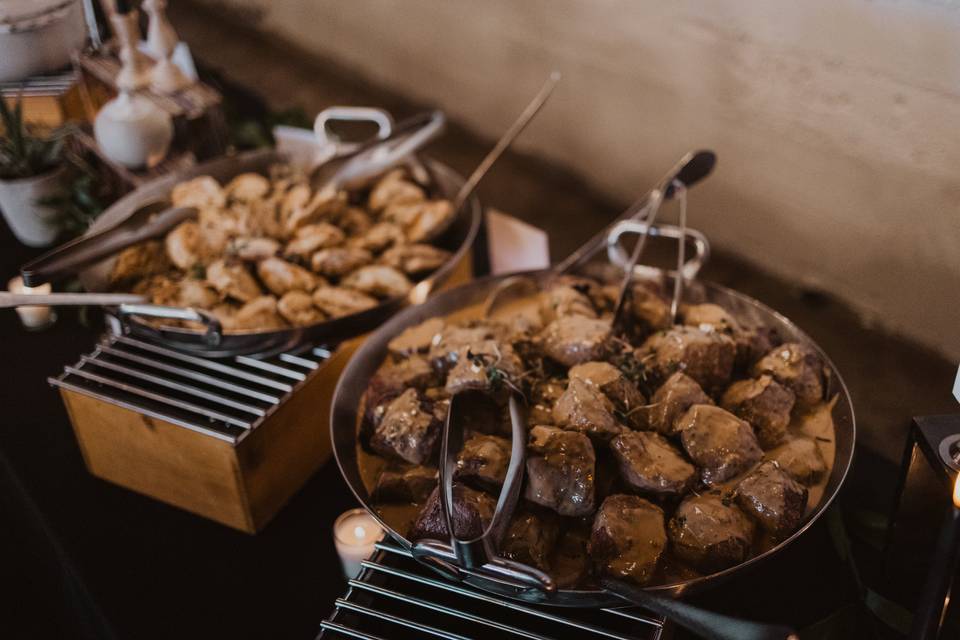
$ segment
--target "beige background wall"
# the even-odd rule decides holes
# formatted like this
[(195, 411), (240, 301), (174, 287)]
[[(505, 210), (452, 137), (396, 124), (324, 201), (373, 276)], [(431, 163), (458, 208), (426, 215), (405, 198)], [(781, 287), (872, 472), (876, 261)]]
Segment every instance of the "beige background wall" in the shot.
[(652, 1), (616, 0), (226, 0), (259, 16), (261, 26), (303, 47), (335, 59), (371, 79), (430, 102), (491, 137), (499, 134), (553, 67), (565, 73), (555, 98), (519, 145), (576, 169), (602, 188), (626, 200), (633, 197), (689, 147), (717, 149), (721, 161), (715, 176), (692, 196), (692, 221), (717, 243), (778, 274), (832, 291), (878, 322), (960, 358), (960, 102), (960, 0)]

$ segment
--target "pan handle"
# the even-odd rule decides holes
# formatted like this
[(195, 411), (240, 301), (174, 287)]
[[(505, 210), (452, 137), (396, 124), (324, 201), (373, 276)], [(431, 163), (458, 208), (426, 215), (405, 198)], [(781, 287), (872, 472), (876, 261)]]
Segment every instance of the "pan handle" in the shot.
[(609, 578), (601, 578), (601, 585), (604, 589), (632, 603), (662, 616), (703, 638), (714, 640), (799, 640), (796, 632), (787, 626), (762, 623), (728, 616), (705, 610), (679, 600), (660, 596), (628, 584), (622, 581)]
[(464, 539), (458, 536), (454, 527), (453, 504), (453, 481), (457, 454), (463, 445), (462, 394), (455, 394), (451, 399), (443, 434), (439, 470), (439, 499), (450, 537), (449, 544), (432, 540), (418, 541), (413, 548), (414, 557), (451, 578), (461, 580), (467, 575), (494, 581), (521, 590), (535, 589), (546, 592), (556, 591), (556, 585), (550, 576), (532, 567), (499, 557), (497, 549), (512, 516), (518, 499), (525, 466), (526, 430), (518, 393), (511, 391), (509, 398), (512, 438), (510, 462), (495, 510), (490, 522), (478, 538)]
[[(629, 254), (620, 244), (621, 237), (626, 234), (636, 234), (641, 235), (647, 233), (648, 225), (645, 221), (637, 220), (623, 220), (612, 227), (606, 238), (608, 258), (612, 264), (624, 269), (629, 262)], [(694, 280), (702, 267), (710, 258), (710, 247), (708, 239), (701, 231), (687, 227), (685, 236), (694, 244), (694, 255), (685, 262), (682, 270), (684, 279), (689, 280)], [(664, 224), (655, 224), (649, 231), (649, 235), (677, 239), (681, 237), (682, 230), (679, 226)], [(636, 277), (656, 277), (662, 272), (658, 269), (647, 265), (635, 265), (634, 270)], [(670, 271), (670, 275), (676, 275), (676, 271)]]
[(219, 345), (224, 337), (221, 323), (216, 317), (207, 312), (192, 308), (175, 307), (149, 304), (123, 304), (118, 307), (117, 315), (124, 333), (130, 333), (129, 322), (131, 317), (136, 317), (140, 316), (176, 320), (197, 322), (203, 324), (206, 328), (204, 339), (207, 345), (213, 347)]

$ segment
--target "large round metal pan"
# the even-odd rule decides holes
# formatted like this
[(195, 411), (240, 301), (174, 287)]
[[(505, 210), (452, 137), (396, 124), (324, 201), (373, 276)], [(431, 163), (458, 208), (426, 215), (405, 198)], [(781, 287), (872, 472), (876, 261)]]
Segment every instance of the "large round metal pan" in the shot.
[[(828, 372), (828, 397), (837, 396), (832, 412), (836, 441), (834, 462), (820, 501), (809, 512), (796, 532), (774, 547), (736, 566), (714, 574), (672, 584), (651, 586), (647, 589), (665, 596), (689, 594), (713, 586), (770, 558), (797, 539), (820, 517), (839, 491), (847, 473), (853, 456), (855, 437), (854, 413), (850, 397), (839, 373), (827, 356), (808, 336), (788, 319), (754, 299), (730, 289), (706, 282), (694, 282), (687, 288), (684, 298), (687, 303), (711, 302), (722, 306), (746, 326), (765, 326), (776, 330), (785, 341), (799, 342), (813, 347), (822, 357)], [(380, 519), (372, 507), (370, 496), (361, 477), (356, 450), (358, 439), (358, 417), (362, 396), (371, 378), (387, 356), (387, 343), (402, 331), (429, 318), (446, 316), (456, 311), (482, 304), (488, 295), (507, 275), (480, 279), (438, 295), (424, 304), (398, 313), (367, 339), (354, 355), (342, 374), (334, 395), (331, 417), (331, 431), (334, 453), (344, 479), (363, 506), (381, 523), (395, 540), (410, 549), (413, 543)], [(589, 607), (623, 605), (623, 600), (609, 592), (597, 590), (559, 590), (551, 595), (537, 590), (521, 591), (483, 579), (468, 576), (465, 580), (480, 588), (518, 599), (556, 605)], [(524, 273), (543, 287), (553, 275), (549, 270)]]
[[(369, 310), (301, 327), (224, 333), (217, 344), (211, 345), (204, 332), (172, 326), (158, 327), (135, 317), (124, 318), (125, 329), (136, 335), (183, 350), (199, 352), (212, 357), (279, 352), (305, 342), (332, 344), (371, 331), (391, 315), (411, 302), (419, 302), (449, 277), (451, 273), (464, 258), (476, 238), (481, 219), (481, 206), (474, 196), (462, 207), (453, 223), (433, 244), (452, 252), (448, 261), (426, 278), (416, 283), (411, 296), (387, 300)], [(138, 209), (152, 202), (167, 199), (172, 188), (181, 181), (202, 175), (209, 175), (224, 183), (241, 173), (250, 172), (265, 174), (271, 165), (284, 160), (283, 156), (273, 149), (245, 153), (199, 165), (186, 171), (164, 177), (142, 186), (116, 202), (97, 219), (88, 232), (92, 234), (105, 229), (125, 219)], [(429, 159), (426, 164), (438, 195), (453, 200), (464, 180), (447, 166)], [(92, 292), (108, 291), (108, 280), (115, 258), (109, 258), (82, 271), (79, 277), (86, 290)]]

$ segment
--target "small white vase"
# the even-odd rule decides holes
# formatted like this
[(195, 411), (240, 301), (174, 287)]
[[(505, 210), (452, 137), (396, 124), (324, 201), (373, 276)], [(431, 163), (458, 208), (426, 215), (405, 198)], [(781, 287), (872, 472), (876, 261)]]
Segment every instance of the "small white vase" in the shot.
[(173, 126), (171, 116), (144, 96), (124, 92), (103, 106), (95, 119), (94, 132), (97, 143), (107, 158), (129, 168), (139, 168), (156, 164), (166, 155), (173, 136)]
[(55, 209), (39, 204), (38, 201), (60, 193), (63, 188), (63, 169), (60, 167), (40, 176), (11, 180), (0, 180), (0, 208), (7, 223), (18, 240), (31, 247), (45, 247), (54, 244), (60, 230), (57, 220), (58, 213)]

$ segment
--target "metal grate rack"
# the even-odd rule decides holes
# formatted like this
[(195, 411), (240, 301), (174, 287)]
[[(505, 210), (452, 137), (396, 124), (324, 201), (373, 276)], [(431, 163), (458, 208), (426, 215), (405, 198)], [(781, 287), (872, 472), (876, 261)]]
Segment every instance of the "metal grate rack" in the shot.
[(49, 384), (84, 394), (236, 444), (260, 424), (316, 370), (331, 356), (331, 351), (323, 347), (305, 345), (293, 351), (267, 358), (240, 356), (223, 361), (191, 355), (122, 335), (107, 334), (89, 355), (82, 356), (78, 362), (65, 368), (63, 374), (48, 379)]
[(666, 637), (663, 620), (633, 606), (601, 609), (577, 609), (537, 606), (504, 599), (464, 585), (444, 580), (418, 564), (405, 549), (391, 542), (380, 542), (372, 559), (364, 562), (361, 574), (348, 582), (348, 589), (344, 597), (336, 599), (334, 612), (322, 625), (318, 640), (349, 638), (364, 640), (397, 640), (431, 638), (450, 640), (468, 640), (472, 638), (510, 637), (546, 640), (575, 637), (581, 640), (607, 639), (616, 640), (662, 640)]

